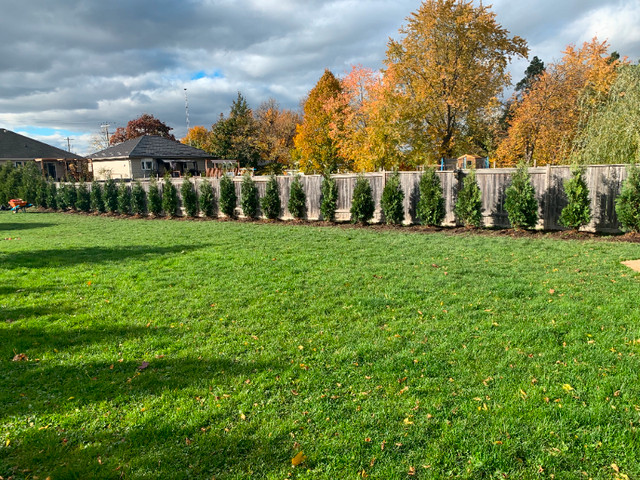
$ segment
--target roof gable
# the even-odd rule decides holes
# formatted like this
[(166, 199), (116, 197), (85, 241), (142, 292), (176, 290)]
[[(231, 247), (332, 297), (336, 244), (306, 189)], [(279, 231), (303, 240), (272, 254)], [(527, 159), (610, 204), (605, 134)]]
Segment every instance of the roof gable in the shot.
[(212, 158), (212, 155), (203, 150), (160, 136), (143, 136), (131, 139), (98, 152), (88, 155), (93, 160), (124, 158), (154, 158), (159, 159), (163, 158), (180, 159), (199, 159)]
[(27, 160), (40, 159), (67, 159), (80, 160), (85, 158), (75, 154), (16, 133), (5, 129), (0, 129), (0, 158), (5, 159), (23, 159)]

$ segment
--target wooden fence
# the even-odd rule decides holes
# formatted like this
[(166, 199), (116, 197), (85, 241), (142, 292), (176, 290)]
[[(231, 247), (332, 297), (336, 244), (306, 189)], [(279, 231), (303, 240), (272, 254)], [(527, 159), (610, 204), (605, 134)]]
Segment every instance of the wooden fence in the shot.
[[(586, 167), (586, 177), (591, 197), (592, 221), (585, 229), (591, 231), (614, 232), (620, 231), (615, 211), (615, 200), (626, 177), (625, 165), (598, 165)], [(558, 219), (567, 201), (562, 182), (571, 177), (571, 168), (567, 166), (530, 167), (529, 171), (539, 204), (539, 221), (537, 227), (548, 230), (562, 229)], [(509, 227), (508, 217), (504, 208), (505, 192), (510, 183), (514, 168), (476, 169), (478, 183), (482, 194), (484, 226)], [(465, 171), (438, 172), (445, 200), (446, 215), (443, 224), (449, 226), (456, 225), (454, 206)], [(415, 211), (419, 196), (419, 182), (422, 172), (400, 172), (401, 185), (404, 192), (405, 224), (418, 224)], [(321, 220), (320, 203), (322, 175), (302, 175), (301, 180), (306, 196), (306, 220)], [(349, 221), (352, 195), (357, 175), (353, 174), (334, 175), (338, 189), (336, 221)], [(380, 205), (380, 200), (384, 186), (392, 172), (376, 172), (364, 174), (371, 184), (376, 207), (373, 222), (383, 221)], [(287, 207), (292, 176), (277, 176), (281, 201), (281, 219), (292, 219)], [(202, 182), (210, 182), (213, 186), (215, 197), (219, 198), (219, 179), (195, 176), (192, 180), (198, 190)], [(257, 186), (260, 198), (264, 197), (268, 176), (255, 176), (254, 180)], [(234, 177), (234, 182), (238, 199), (237, 214), (243, 216), (240, 205), (242, 177)], [(184, 179), (177, 178), (171, 180), (180, 192), (180, 187)], [(144, 188), (148, 190), (149, 181), (143, 181)]]

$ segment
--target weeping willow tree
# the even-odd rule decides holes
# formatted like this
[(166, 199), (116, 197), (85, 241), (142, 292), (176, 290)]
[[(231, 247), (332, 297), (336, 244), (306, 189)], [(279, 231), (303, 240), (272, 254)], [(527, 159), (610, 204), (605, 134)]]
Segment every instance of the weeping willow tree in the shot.
[(581, 164), (625, 164), (635, 162), (640, 162), (640, 65), (627, 65), (620, 67), (618, 76), (610, 91), (607, 101), (591, 116), (577, 139), (572, 156), (573, 162)]

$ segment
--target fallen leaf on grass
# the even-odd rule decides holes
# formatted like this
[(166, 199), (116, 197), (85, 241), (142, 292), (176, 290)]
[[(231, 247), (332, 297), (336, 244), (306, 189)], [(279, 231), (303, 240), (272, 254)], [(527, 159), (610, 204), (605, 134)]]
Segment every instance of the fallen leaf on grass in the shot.
[(140, 370), (142, 370), (146, 369), (149, 365), (149, 363), (145, 361), (143, 361), (141, 365), (137, 368)]
[(299, 465), (304, 462), (306, 458), (303, 453), (303, 451), (301, 451), (292, 458), (291, 462), (294, 467)]
[(409, 470), (407, 474), (412, 476), (415, 475), (416, 472), (414, 467), (410, 465)]
[(23, 353), (19, 353), (21, 354), (17, 354), (13, 357), (13, 361), (15, 362), (22, 361), (27, 361), (29, 360), (27, 356)]
[(566, 391), (572, 391), (575, 389), (569, 384), (563, 384), (562, 388)]

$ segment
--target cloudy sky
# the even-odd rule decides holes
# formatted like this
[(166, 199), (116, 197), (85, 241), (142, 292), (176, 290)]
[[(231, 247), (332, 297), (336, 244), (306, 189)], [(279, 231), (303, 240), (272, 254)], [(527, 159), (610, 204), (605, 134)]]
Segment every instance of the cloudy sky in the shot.
[[(398, 30), (411, 12), (418, 10), (420, 0), (34, 0), (22, 1), (0, 0), (3, 9), (0, 18), (0, 126), (66, 149), (69, 136), (72, 151), (82, 154), (91, 153), (91, 137), (100, 133), (102, 124), (110, 124), (110, 131), (143, 113), (151, 113), (172, 127), (177, 138), (186, 134), (185, 89), (188, 97), (190, 125), (210, 126), (222, 113), (226, 113), (239, 90), (253, 108), (272, 96), (285, 108), (298, 108), (301, 100), (327, 68), (341, 76), (353, 63), (380, 69), (389, 37), (399, 38)], [(632, 0), (495, 0), (493, 8), (499, 22), (512, 33), (528, 40), (531, 59), (535, 54), (547, 63), (559, 59), (566, 44), (580, 45), (594, 36), (610, 42), (612, 48), (636, 63), (640, 57), (640, 1)], [(525, 59), (511, 66), (514, 82), (520, 79), (528, 63)]]

